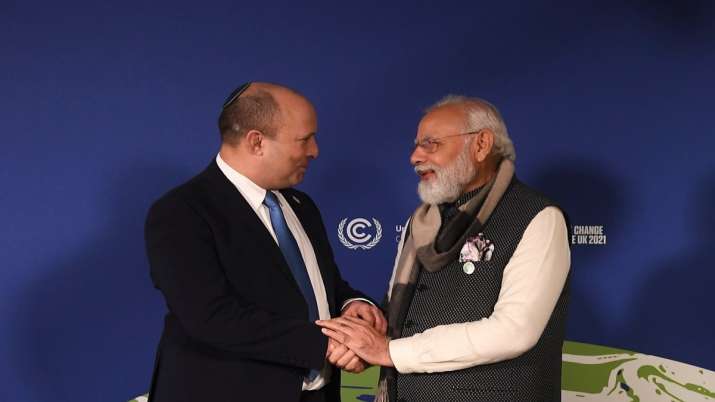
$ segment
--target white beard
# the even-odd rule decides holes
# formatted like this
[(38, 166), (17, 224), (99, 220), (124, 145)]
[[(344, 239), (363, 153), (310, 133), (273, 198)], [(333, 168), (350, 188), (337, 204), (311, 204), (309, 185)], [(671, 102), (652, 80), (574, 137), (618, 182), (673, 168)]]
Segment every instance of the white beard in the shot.
[(433, 179), (429, 181), (420, 181), (417, 190), (419, 196), (424, 203), (435, 205), (456, 200), (461, 195), (466, 184), (473, 180), (476, 175), (476, 169), (469, 157), (469, 147), (465, 146), (463, 150), (453, 162), (442, 169), (433, 165), (421, 165), (414, 168), (417, 173), (427, 170), (433, 170), (435, 175)]

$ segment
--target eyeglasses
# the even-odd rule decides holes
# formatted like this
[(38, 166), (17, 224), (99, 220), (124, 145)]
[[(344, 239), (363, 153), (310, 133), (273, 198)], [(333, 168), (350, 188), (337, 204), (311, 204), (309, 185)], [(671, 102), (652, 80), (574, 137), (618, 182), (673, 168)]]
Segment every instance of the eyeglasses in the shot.
[(251, 82), (248, 82), (241, 85), (232, 92), (226, 99), (223, 104), (222, 109), (223, 110), (224, 110), (232, 104), (235, 100), (239, 98), (242, 93), (246, 91), (251, 84)]
[(432, 138), (428, 137), (420, 141), (415, 140), (414, 145), (415, 149), (419, 147), (422, 150), (427, 153), (433, 153), (437, 151), (439, 147), (443, 143), (442, 139), (453, 137), (469, 135), (477, 134), (482, 132), (481, 128), (480, 130), (457, 134), (449, 135), (444, 136), (436, 138)]

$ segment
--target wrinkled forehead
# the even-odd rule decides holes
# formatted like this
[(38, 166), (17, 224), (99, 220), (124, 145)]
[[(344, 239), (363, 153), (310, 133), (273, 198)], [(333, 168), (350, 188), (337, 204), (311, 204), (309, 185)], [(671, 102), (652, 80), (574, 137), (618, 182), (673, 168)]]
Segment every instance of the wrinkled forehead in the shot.
[(428, 112), (420, 121), (417, 130), (417, 135), (416, 139), (420, 140), (426, 138), (437, 138), (441, 136), (455, 134), (464, 131), (468, 124), (466, 110), (461, 105), (451, 104), (435, 108)]

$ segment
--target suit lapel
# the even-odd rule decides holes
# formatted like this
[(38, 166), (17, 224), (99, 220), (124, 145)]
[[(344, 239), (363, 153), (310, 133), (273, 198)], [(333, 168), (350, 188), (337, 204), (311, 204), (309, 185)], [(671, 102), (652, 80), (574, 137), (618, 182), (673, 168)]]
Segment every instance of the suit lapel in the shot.
[(323, 229), (320, 223), (320, 217), (311, 212), (306, 205), (307, 200), (301, 200), (297, 194), (290, 190), (281, 190), (280, 192), (288, 202), (296, 215), (307, 235), (314, 251), (323, 282), (331, 313), (334, 309), (334, 293), (333, 278), (332, 274), (329, 270), (332, 263), (332, 258), (325, 252), (325, 247), (329, 247), (327, 240), (323, 234)]
[(220, 170), (214, 160), (205, 171), (217, 194), (221, 199), (220, 203), (231, 212), (227, 215), (236, 221), (236, 225), (247, 232), (245, 236), (254, 239), (259, 247), (257, 254), (265, 255), (267, 260), (266, 267), (275, 267), (292, 285), (296, 291), (302, 294), (279, 247), (263, 223), (242, 195)]

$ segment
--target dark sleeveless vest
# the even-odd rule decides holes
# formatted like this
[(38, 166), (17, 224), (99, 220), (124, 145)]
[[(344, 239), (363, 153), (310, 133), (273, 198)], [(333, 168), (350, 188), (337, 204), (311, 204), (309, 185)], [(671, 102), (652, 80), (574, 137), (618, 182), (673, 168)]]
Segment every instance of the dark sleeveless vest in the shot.
[[(529, 223), (545, 207), (553, 205), (551, 201), (514, 178), (512, 182), (482, 230), (485, 236), (496, 245), (491, 260), (475, 262), (476, 270), (470, 275), (463, 273), (462, 264), (456, 260), (437, 272), (421, 270), (402, 329), (401, 337), (408, 337), (439, 325), (475, 321), (491, 316), (500, 292), (503, 270), (511, 258)], [(447, 402), (477, 401), (490, 402), (515, 401), (523, 402), (560, 401), (561, 351), (564, 336), (569, 279), (566, 283), (542, 335), (535, 346), (524, 354), (510, 360), (453, 371), (434, 373), (397, 374), (396, 387), (390, 390), (391, 401), (408, 402)]]

